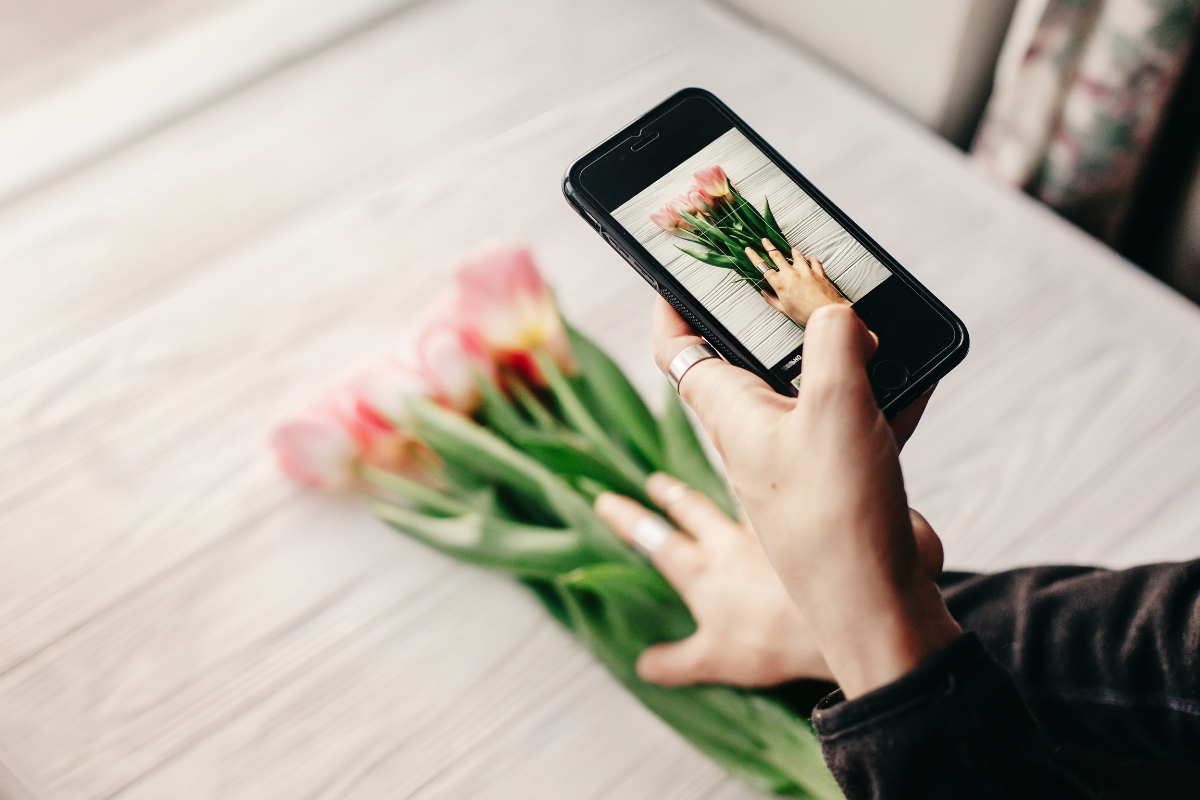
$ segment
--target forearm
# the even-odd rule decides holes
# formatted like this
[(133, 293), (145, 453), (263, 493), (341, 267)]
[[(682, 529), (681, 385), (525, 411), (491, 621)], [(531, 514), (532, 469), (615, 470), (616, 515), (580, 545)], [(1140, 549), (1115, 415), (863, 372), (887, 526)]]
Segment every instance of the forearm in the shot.
[(946, 574), (941, 581), (947, 606), (964, 629), (976, 632), (1001, 665), (1008, 669), (1037, 719), (1052, 740), (1096, 753), (1194, 763), (1200, 756), (1200, 561), (1186, 563), (1149, 565), (1118, 572), (1082, 567), (1036, 567), (989, 575)]

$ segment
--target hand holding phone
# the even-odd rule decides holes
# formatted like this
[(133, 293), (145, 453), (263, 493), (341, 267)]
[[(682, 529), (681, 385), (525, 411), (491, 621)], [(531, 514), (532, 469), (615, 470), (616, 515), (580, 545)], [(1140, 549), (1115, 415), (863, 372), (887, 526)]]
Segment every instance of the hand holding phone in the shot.
[(686, 88), (571, 165), (563, 182), (564, 194), (580, 214), (728, 361), (756, 373), (778, 393), (796, 395), (806, 326), (812, 313), (823, 305), (850, 305), (879, 339), (879, 347), (867, 369), (875, 398), (889, 418), (932, 386), (966, 355), (969, 340), (962, 322), (717, 98), (700, 89)]
[[(723, 457), (727, 475), (776, 572), (813, 631), (824, 660), (849, 699), (893, 681), (954, 641), (962, 632), (947, 610), (935, 581), (941, 570), (941, 543), (923, 518), (908, 509), (898, 451), (919, 418), (925, 396), (900, 414), (889, 428), (875, 402), (865, 367), (877, 347), (858, 316), (839, 304), (828, 304), (812, 314), (803, 390), (796, 399), (778, 397), (758, 376), (712, 359), (697, 364), (680, 383), (680, 390)], [(655, 320), (655, 359), (662, 369), (696, 340), (694, 331), (672, 309), (659, 307)]]

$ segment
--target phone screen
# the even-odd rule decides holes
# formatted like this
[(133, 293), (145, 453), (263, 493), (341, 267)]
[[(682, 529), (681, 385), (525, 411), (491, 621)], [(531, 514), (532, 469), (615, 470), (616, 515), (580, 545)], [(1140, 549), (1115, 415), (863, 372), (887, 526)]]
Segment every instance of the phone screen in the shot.
[[(612, 212), (613, 217), (701, 302), (760, 362), (775, 372), (798, 372), (805, 322), (814, 307), (843, 299), (853, 304), (891, 276), (889, 270), (736, 128), (731, 128)], [(767, 237), (788, 262), (792, 246), (821, 265), (821, 273), (802, 263), (807, 272), (771, 285), (745, 249), (750, 246), (769, 269), (775, 269), (772, 256), (761, 241)]]
[[(574, 180), (624, 233), (620, 238), (632, 238), (722, 329), (718, 334), (735, 339), (744, 355), (752, 356), (780, 387), (798, 387), (805, 324), (814, 309), (829, 303), (851, 304), (881, 342), (870, 368), (873, 388), (882, 406), (905, 399), (956, 348), (965, 356), (965, 328), (910, 277), (860, 231), (858, 236), (839, 221), (847, 219), (829, 201), (755, 142), (756, 135), (709, 95), (686, 89), (681, 100), (668, 102), (577, 163)], [(646, 274), (671, 299), (662, 280)], [(611, 242), (629, 258), (628, 247)]]

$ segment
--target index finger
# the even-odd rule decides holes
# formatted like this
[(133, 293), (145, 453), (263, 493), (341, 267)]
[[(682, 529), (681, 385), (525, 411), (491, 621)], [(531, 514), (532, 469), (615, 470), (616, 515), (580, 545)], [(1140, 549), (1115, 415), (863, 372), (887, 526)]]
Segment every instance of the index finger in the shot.
[[(748, 371), (731, 365), (718, 357), (699, 362), (689, 369), (679, 385), (680, 396), (695, 412), (715, 445), (721, 449), (719, 425), (723, 411), (728, 412), (753, 400), (753, 395), (765, 393), (774, 399), (781, 399), (762, 379)], [(654, 321), (654, 347), (656, 363), (665, 375), (672, 361), (685, 347), (705, 342), (661, 296), (655, 306)]]

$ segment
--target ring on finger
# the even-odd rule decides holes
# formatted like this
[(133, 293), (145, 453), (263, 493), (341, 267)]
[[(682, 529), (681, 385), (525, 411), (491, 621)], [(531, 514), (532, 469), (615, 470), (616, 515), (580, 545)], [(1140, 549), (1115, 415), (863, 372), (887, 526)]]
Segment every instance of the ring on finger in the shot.
[(689, 346), (676, 355), (669, 365), (667, 376), (672, 387), (678, 394), (680, 382), (688, 370), (698, 362), (712, 358), (721, 358), (716, 350), (706, 342)]
[(654, 515), (647, 515), (639, 520), (633, 527), (631, 534), (632, 544), (637, 551), (647, 558), (651, 558), (654, 554), (670, 537), (675, 530), (661, 518)]

